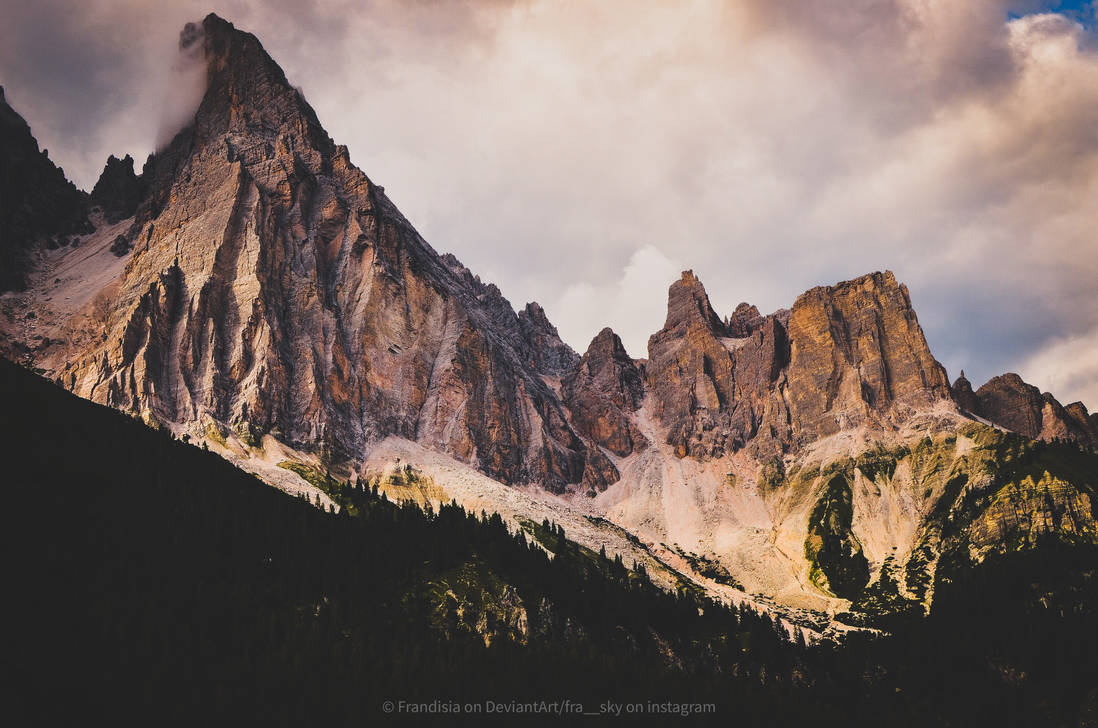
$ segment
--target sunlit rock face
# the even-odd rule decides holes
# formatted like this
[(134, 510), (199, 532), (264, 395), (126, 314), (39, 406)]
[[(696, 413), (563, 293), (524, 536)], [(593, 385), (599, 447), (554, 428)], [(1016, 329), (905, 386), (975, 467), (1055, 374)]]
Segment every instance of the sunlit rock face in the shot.
[(913, 309), (907, 289), (888, 272), (867, 275), (832, 287), (819, 287), (802, 294), (794, 304), (789, 322), (790, 358), (788, 381), (791, 417), (796, 435), (802, 442), (835, 433), (844, 426), (877, 421), (883, 423), (904, 418), (903, 406), (922, 407), (950, 398), (950, 386), (944, 369), (933, 357)]
[(741, 305), (726, 325), (714, 312), (700, 281), (689, 271), (670, 288), (667, 322), (649, 341), (648, 385), (656, 401), (655, 413), (671, 430), (670, 440), (679, 455), (713, 456), (749, 445), (756, 454), (778, 454), (843, 430), (867, 423), (886, 427), (903, 420), (909, 411), (951, 399), (951, 393), (944, 369), (932, 356), (905, 289), (890, 272), (876, 273), (830, 287), (818, 287), (801, 295), (790, 310), (763, 317), (752, 307)]

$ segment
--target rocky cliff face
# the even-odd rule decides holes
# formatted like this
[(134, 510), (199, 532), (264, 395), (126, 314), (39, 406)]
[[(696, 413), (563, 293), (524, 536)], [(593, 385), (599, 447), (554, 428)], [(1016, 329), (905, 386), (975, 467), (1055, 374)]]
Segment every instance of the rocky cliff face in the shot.
[(132, 216), (145, 196), (141, 183), (134, 171), (134, 159), (127, 154), (122, 160), (111, 155), (108, 159), (101, 175), (89, 196), (89, 203), (100, 208), (107, 223), (114, 223)]
[(951, 394), (954, 400), (961, 409), (963, 411), (975, 414), (979, 407), (977, 398), (970, 382), (965, 376), (963, 369), (958, 378), (951, 387)]
[(560, 340), (556, 327), (549, 321), (543, 308), (535, 302), (531, 302), (517, 315), (521, 334), (521, 350), (526, 354), (526, 364), (534, 371), (552, 375), (560, 375), (573, 369), (580, 357), (566, 344)]
[(788, 379), (790, 412), (797, 438), (803, 442), (834, 433), (843, 428), (865, 422), (883, 424), (904, 417), (904, 407), (917, 408), (950, 398), (950, 389), (944, 368), (933, 358), (913, 310), (906, 287), (898, 283), (891, 272), (871, 274), (833, 287), (814, 288), (799, 297), (792, 310), (789, 323), (791, 351)]
[(764, 317), (743, 303), (725, 325), (714, 312), (699, 280), (689, 271), (670, 289), (668, 315), (664, 328), (649, 340), (648, 384), (656, 399), (656, 413), (670, 429), (670, 440), (680, 455), (713, 456), (750, 444), (755, 454), (778, 454), (843, 430), (865, 424), (883, 426), (903, 419), (908, 411), (951, 398), (945, 370), (932, 356), (905, 289), (890, 272), (872, 274), (834, 286), (812, 289), (799, 297), (791, 310)]
[(743, 302), (737, 306), (733, 314), (724, 322), (729, 336), (736, 338), (745, 338), (755, 331), (764, 323), (765, 319), (754, 305)]
[(86, 216), (85, 195), (66, 179), (62, 170), (52, 163), (46, 150), (40, 150), (25, 120), (8, 105), (2, 88), (0, 88), (0, 291), (23, 289), (31, 249), (39, 244), (55, 248), (70, 244), (72, 235), (90, 232), (91, 228)]
[(572, 421), (579, 431), (594, 442), (620, 457), (625, 457), (644, 448), (648, 443), (629, 416), (640, 407), (644, 393), (644, 385), (639, 367), (630, 359), (619, 338), (611, 329), (605, 328), (593, 339), (587, 351), (562, 383), (563, 400), (571, 413)]
[[(1028, 384), (1017, 374), (1009, 373), (992, 378), (969, 397), (962, 391), (957, 403), (964, 409), (995, 424), (1032, 439), (1051, 440), (1057, 439), (1068, 440), (1090, 449), (1098, 449), (1098, 431), (1094, 426), (1093, 417), (1082, 402), (1076, 402), (1065, 407), (1052, 395)], [(959, 387), (954, 384), (955, 398)]]
[[(212, 14), (187, 37), (201, 37), (208, 66), (207, 90), (192, 124), (146, 164), (141, 182), (149, 192), (127, 234), (134, 248), (114, 289), (114, 302), (91, 324), (106, 333), (101, 345), (72, 357), (59, 372), (62, 382), (86, 397), (171, 422), (216, 420), (253, 439), (267, 433), (336, 461), (359, 459), (376, 440), (392, 433), (442, 448), (507, 483), (539, 482), (552, 489), (580, 483), (599, 488), (618, 476), (608, 458), (572, 428), (558, 398), (540, 374), (563, 371), (576, 359), (535, 305), (518, 316), (494, 286), (482, 285), (453, 259), (439, 257), (384, 195), (325, 133), (314, 113), (255, 39)], [(116, 186), (104, 183), (102, 199)]]

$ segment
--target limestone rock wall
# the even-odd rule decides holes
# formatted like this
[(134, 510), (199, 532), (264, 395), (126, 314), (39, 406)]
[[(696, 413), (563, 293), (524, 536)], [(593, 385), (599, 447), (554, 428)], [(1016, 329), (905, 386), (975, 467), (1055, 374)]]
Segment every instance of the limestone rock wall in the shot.
[(742, 303), (726, 325), (715, 313), (699, 280), (689, 271), (670, 288), (667, 320), (663, 329), (650, 339), (646, 382), (656, 401), (655, 413), (670, 429), (670, 440), (679, 455), (714, 456), (749, 446), (758, 457), (778, 454), (828, 435), (864, 424), (883, 426), (904, 419), (906, 409), (924, 408), (952, 396), (944, 370), (931, 354), (905, 288), (889, 272), (875, 273), (834, 286), (812, 289), (799, 297), (791, 310), (763, 317), (754, 308)]
[[(267, 433), (335, 459), (360, 459), (372, 442), (392, 433), (431, 444), (472, 463), (505, 483), (539, 482), (555, 490), (573, 482), (603, 487), (618, 476), (606, 455), (574, 432), (556, 394), (539, 374), (564, 369), (576, 358), (537, 308), (529, 307), (521, 319), (494, 287), (480, 284), (453, 260), (439, 257), (384, 195), (325, 134), (314, 113), (254, 38), (212, 15), (203, 22), (209, 84), (193, 123), (145, 165), (142, 180), (149, 190), (129, 234), (134, 246), (104, 326), (103, 345), (76, 355), (60, 375), (63, 382), (86, 397), (174, 422), (213, 418), (254, 434)], [(540, 358), (530, 358), (523, 342), (536, 343)]]

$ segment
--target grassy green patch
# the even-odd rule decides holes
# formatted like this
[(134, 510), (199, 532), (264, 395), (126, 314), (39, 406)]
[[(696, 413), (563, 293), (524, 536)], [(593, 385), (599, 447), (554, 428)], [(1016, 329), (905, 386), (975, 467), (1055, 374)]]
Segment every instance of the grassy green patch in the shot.
[(247, 422), (240, 422), (233, 428), (239, 439), (247, 446), (251, 448), (261, 448), (263, 431)]
[(226, 435), (219, 424), (213, 421), (208, 421), (205, 427), (205, 433), (208, 438), (223, 447), (227, 447), (228, 445)]
[(813, 584), (840, 597), (855, 599), (868, 581), (868, 563), (863, 554), (861, 546), (852, 531), (853, 514), (850, 469), (853, 461), (848, 461), (837, 468), (829, 467), (823, 471), (830, 478), (810, 514), (808, 532), (805, 542), (805, 556), (811, 565), (809, 577)]
[(890, 450), (883, 447), (879, 447), (865, 451), (856, 458), (855, 465), (862, 473), (869, 480), (883, 483), (889, 481), (894, 475), (899, 462), (911, 453), (906, 446), (900, 446), (894, 449)]
[(786, 474), (784, 462), (782, 458), (776, 456), (766, 459), (760, 466), (758, 470), (757, 479), (759, 486), (765, 489), (772, 490), (784, 485), (786, 481)]

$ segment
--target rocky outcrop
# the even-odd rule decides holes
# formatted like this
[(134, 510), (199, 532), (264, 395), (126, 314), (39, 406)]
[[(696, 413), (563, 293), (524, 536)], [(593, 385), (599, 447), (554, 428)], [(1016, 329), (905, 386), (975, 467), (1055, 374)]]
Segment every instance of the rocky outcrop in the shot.
[(733, 313), (725, 323), (729, 336), (737, 338), (744, 338), (750, 335), (762, 325), (765, 319), (754, 305), (742, 302), (737, 307)]
[(1082, 446), (1092, 449), (1098, 448), (1098, 431), (1093, 427), (1092, 419), (1082, 402), (1073, 403), (1065, 408), (1049, 393), (1043, 393), (1037, 388), (1027, 383), (1016, 373), (1008, 373), (992, 378), (975, 392), (976, 403), (971, 412), (995, 424), (1029, 438), (1047, 440), (1059, 439), (1072, 441)]
[(979, 408), (979, 404), (970, 382), (965, 376), (963, 369), (958, 378), (951, 387), (951, 394), (958, 407), (963, 411), (975, 414)]
[(1083, 429), (1093, 434), (1098, 433), (1098, 430), (1093, 430), (1093, 416), (1089, 414), (1087, 408), (1084, 403), (1080, 401), (1076, 401), (1065, 406), (1065, 411), (1078, 427)]
[(906, 412), (951, 397), (944, 369), (931, 355), (905, 289), (890, 272), (872, 274), (831, 287), (819, 287), (800, 296), (792, 309), (761, 318), (753, 307), (742, 304), (725, 325), (714, 312), (699, 280), (689, 271), (670, 289), (668, 315), (664, 328), (649, 340), (648, 386), (656, 402), (656, 413), (671, 430), (669, 441), (679, 455), (712, 456), (749, 445), (757, 457), (771, 456), (844, 429), (863, 425), (880, 426), (903, 419)]
[(111, 155), (89, 197), (89, 203), (101, 209), (105, 220), (109, 223), (114, 223), (129, 217), (134, 214), (143, 197), (141, 181), (134, 172), (134, 159), (127, 154), (122, 160)]
[(669, 288), (667, 316), (664, 327), (650, 338), (648, 343), (649, 359), (646, 368), (648, 389), (652, 393), (655, 413), (670, 430), (669, 442), (675, 446), (677, 454), (712, 455), (723, 449), (727, 443), (723, 432), (714, 432), (718, 416), (733, 404), (734, 388), (731, 358), (721, 339), (729, 336), (724, 324), (713, 310), (704, 288), (692, 271), (687, 271)]
[(531, 302), (517, 315), (522, 338), (521, 349), (526, 353), (526, 362), (532, 370), (551, 375), (560, 375), (572, 369), (581, 357), (561, 340), (555, 327), (549, 321), (542, 307), (537, 302)]
[(62, 170), (51, 161), (46, 150), (39, 150), (38, 144), (25, 120), (8, 104), (0, 87), (0, 291), (24, 289), (29, 253), (38, 244), (54, 248), (68, 244), (72, 235), (90, 232), (91, 226), (87, 219), (85, 195), (67, 180)]
[(664, 327), (650, 338), (646, 382), (653, 399), (654, 412), (669, 430), (668, 442), (673, 445), (678, 456), (710, 457), (737, 450), (761, 433), (755, 450), (780, 451), (789, 438), (787, 414), (779, 387), (788, 352), (784, 326), (774, 317), (768, 317), (746, 338), (735, 338), (714, 311), (702, 284), (689, 270), (669, 290), (667, 318)]
[[(379, 438), (395, 434), (442, 449), (506, 483), (536, 482), (556, 491), (574, 483), (596, 490), (619, 477), (609, 458), (572, 428), (559, 398), (541, 374), (564, 369), (572, 357), (538, 307), (530, 307), (521, 319), (494, 286), (482, 284), (451, 257), (438, 256), (383, 193), (325, 133), (312, 109), (253, 36), (210, 14), (204, 21), (201, 35), (208, 67), (207, 90), (191, 125), (146, 163), (141, 180), (148, 192), (126, 237), (134, 247), (103, 323), (103, 344), (74, 358), (60, 374), (65, 385), (94, 400), (179, 423), (210, 418), (255, 435), (266, 433), (334, 462), (357, 462)], [(539, 353), (531, 357), (526, 341), (537, 342)]]
[(644, 386), (639, 368), (628, 355), (619, 338), (610, 328), (604, 328), (592, 341), (587, 351), (562, 383), (563, 400), (571, 414), (573, 424), (579, 432), (600, 446), (620, 457), (625, 457), (649, 444), (628, 416), (641, 405), (644, 394)]
[(1042, 394), (1043, 404), (1041, 411), (1041, 429), (1038, 439), (1047, 440), (1058, 439), (1072, 441), (1082, 446), (1094, 449), (1098, 448), (1098, 434), (1090, 428), (1085, 406), (1080, 402), (1072, 403), (1077, 408), (1074, 414), (1060, 404), (1056, 398), (1047, 392)]
[(902, 405), (919, 408), (950, 397), (950, 388), (944, 369), (932, 356), (913, 309), (907, 289), (888, 271), (865, 276), (830, 287), (819, 287), (800, 295), (793, 307), (789, 322), (791, 353), (787, 377), (790, 414), (797, 441), (807, 442), (862, 423), (881, 424), (903, 417)]
[(973, 412), (1005, 428), (1031, 438), (1037, 438), (1041, 431), (1041, 412), (1044, 405), (1044, 401), (1039, 390), (1023, 381), (1018, 374), (1010, 373), (992, 378), (976, 391), (977, 405)]

